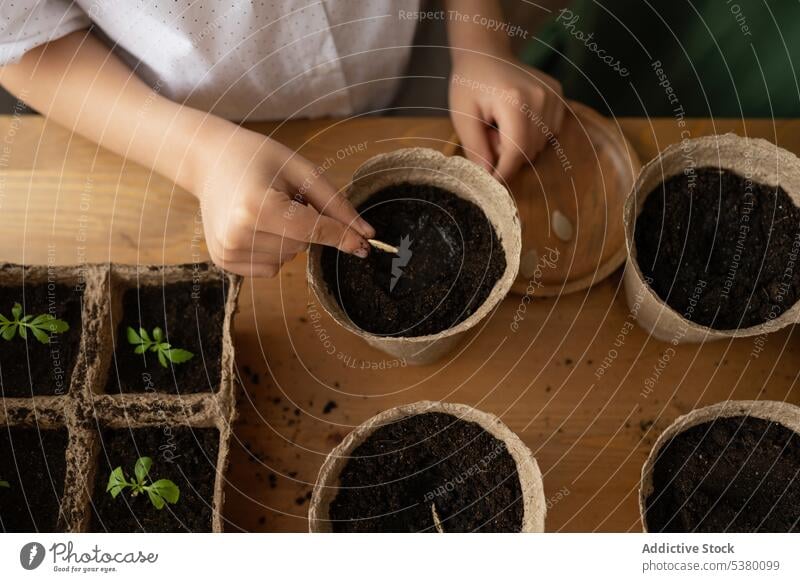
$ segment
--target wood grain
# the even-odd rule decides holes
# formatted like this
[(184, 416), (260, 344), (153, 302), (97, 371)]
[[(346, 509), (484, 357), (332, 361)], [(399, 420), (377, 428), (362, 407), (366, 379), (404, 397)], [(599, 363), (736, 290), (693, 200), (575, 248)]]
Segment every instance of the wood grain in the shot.
[(547, 146), (532, 165), (527, 165), (510, 182), (509, 187), (516, 200), (523, 226), (523, 244), (520, 273), (513, 289), (516, 293), (555, 296), (587, 288), (604, 279), (624, 262), (626, 254), (622, 211), (625, 199), (633, 184), (641, 166), (637, 154), (626, 141), (618, 125), (586, 106), (576, 102), (569, 102), (558, 137), (549, 138)]
[[(323, 459), (354, 425), (391, 406), (427, 399), (463, 402), (500, 416), (536, 454), (544, 476), (545, 493), (551, 503), (546, 525), (547, 531), (631, 531), (640, 529), (636, 495), (640, 469), (657, 434), (676, 417), (695, 407), (727, 399), (767, 398), (798, 403), (798, 343), (793, 327), (764, 339), (763, 347), (748, 339), (697, 346), (673, 346), (649, 339), (633, 323), (622, 296), (619, 272), (591, 289), (559, 297), (533, 300), (522, 313), (518, 297), (508, 297), (482, 328), (475, 331), (451, 359), (433, 367), (388, 369), (383, 356), (338, 328), (314, 306), (305, 281), (303, 256), (296, 259), (276, 279), (244, 281), (235, 336), (239, 369), (245, 390), (240, 400), (240, 420), (235, 429), (226, 505), (227, 530), (306, 531), (307, 497)], [(204, 253), (193, 198), (160, 178), (35, 117), (0, 119), (0, 139), (7, 146), (0, 158), (0, 216), (3, 222), (2, 260), (34, 263), (95, 261), (182, 262)], [(439, 147), (453, 131), (447, 119), (368, 119), (343, 122), (319, 121), (259, 126), (319, 164), (336, 159), (325, 174), (340, 188), (354, 168), (371, 155), (411, 144)], [(619, 125), (644, 162), (687, 130), (691, 137), (734, 130), (767, 139), (800, 153), (800, 121), (688, 120), (683, 128), (674, 119), (622, 119)], [(339, 150), (365, 142), (363, 150), (337, 157)], [(516, 333), (510, 325), (518, 311), (523, 318)]]

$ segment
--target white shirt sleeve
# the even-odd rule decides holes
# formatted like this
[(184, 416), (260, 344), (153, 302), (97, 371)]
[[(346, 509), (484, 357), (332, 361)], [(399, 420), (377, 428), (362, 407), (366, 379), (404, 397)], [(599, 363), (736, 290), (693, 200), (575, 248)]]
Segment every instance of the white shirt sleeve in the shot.
[(5, 1), (0, 4), (0, 66), (18, 61), (25, 53), (36, 47), (64, 36), (72, 32), (86, 28), (91, 24), (91, 20), (81, 8), (69, 0), (38, 0), (34, 2), (22, 0), (16, 2)]

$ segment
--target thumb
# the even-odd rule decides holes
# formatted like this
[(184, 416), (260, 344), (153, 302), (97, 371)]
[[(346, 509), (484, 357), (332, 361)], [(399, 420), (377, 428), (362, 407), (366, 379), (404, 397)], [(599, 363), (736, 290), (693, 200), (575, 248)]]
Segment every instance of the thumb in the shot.
[(478, 116), (478, 110), (468, 112), (452, 111), (452, 121), (467, 159), (479, 165), (491, 173), (494, 163), (494, 156), (489, 141), (488, 133), (491, 128)]
[(496, 178), (503, 182), (509, 181), (526, 161), (530, 162), (526, 155), (527, 144), (530, 133), (530, 128), (522, 113), (507, 107), (501, 107), (495, 114), (498, 127), (498, 141), (497, 145), (498, 159), (494, 174)]

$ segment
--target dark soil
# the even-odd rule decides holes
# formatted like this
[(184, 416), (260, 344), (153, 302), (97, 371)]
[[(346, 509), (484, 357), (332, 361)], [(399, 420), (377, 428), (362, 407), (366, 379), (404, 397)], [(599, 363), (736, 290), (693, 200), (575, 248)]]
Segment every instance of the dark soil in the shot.
[(493, 226), (478, 206), (440, 188), (424, 185), (401, 184), (389, 187), (377, 193), (357, 209), (376, 230), (378, 239), (401, 248), (403, 236), (410, 239), (410, 258), (402, 251), (400, 256), (375, 250), (364, 260), (344, 254), (328, 246), (322, 252), (323, 276), (330, 290), (355, 325), (368, 332), (381, 335), (414, 336), (433, 334), (451, 328), (467, 318), (483, 304), (506, 267), (505, 254)]
[(341, 487), (330, 506), (330, 514), (335, 532), (436, 532), (432, 506), (435, 510), (444, 532), (519, 532), (522, 526), (523, 502), (516, 464), (504, 445), (476, 424), (443, 413), (427, 413), (406, 418), (378, 429), (356, 449), (341, 474)]
[(654, 490), (646, 502), (646, 516), (649, 532), (783, 532), (800, 531), (800, 436), (780, 424), (750, 417), (732, 417), (698, 425), (676, 436), (661, 449), (654, 467)]
[[(221, 378), (221, 358), (223, 325), (226, 294), (222, 281), (197, 287), (188, 282), (132, 288), (125, 291), (123, 302), (123, 318), (118, 325), (114, 359), (110, 371), (105, 392), (151, 392), (194, 393), (218, 390)], [(134, 353), (134, 346), (128, 343), (126, 331), (129, 326), (137, 329), (142, 326), (152, 335), (153, 328), (162, 327), (167, 340), (174, 348), (186, 349), (194, 354), (193, 358), (185, 362), (164, 367), (158, 362), (157, 354), (150, 352), (140, 355)]]
[(39, 343), (30, 332), (26, 341), (17, 334), (12, 340), (0, 340), (0, 386), (4, 397), (27, 397), (43, 395), (60, 395), (68, 393), (71, 376), (78, 357), (81, 340), (82, 291), (68, 285), (27, 284), (22, 286), (0, 288), (0, 313), (10, 319), (13, 305), (19, 302), (23, 307), (23, 313), (33, 315), (50, 314), (69, 323), (70, 329), (62, 334), (50, 334), (50, 344)]
[[(102, 445), (94, 487), (91, 532), (211, 532), (213, 494), (219, 443), (219, 432), (214, 428), (154, 427), (134, 429), (106, 430), (102, 433)], [(111, 471), (118, 466), (122, 467), (128, 479), (132, 477), (136, 459), (147, 455), (153, 459), (150, 475), (153, 480), (170, 479), (180, 488), (179, 502), (157, 511), (145, 494), (133, 497), (126, 492), (113, 499), (106, 489)]]
[(639, 267), (658, 296), (686, 318), (699, 324), (717, 329), (733, 329), (750, 327), (778, 317), (800, 298), (800, 269), (797, 262), (800, 249), (800, 212), (784, 190), (750, 182), (735, 173), (714, 168), (701, 168), (695, 172), (696, 180), (692, 188), (690, 178), (683, 174), (670, 178), (649, 195), (636, 222), (635, 238)]
[(15, 428), (1, 427), (0, 432), (0, 479), (9, 483), (9, 487), (0, 487), (0, 531), (11, 532), (56, 532), (61, 496), (63, 495), (66, 464), (65, 456), (68, 438), (66, 429), (40, 431), (34, 428)]

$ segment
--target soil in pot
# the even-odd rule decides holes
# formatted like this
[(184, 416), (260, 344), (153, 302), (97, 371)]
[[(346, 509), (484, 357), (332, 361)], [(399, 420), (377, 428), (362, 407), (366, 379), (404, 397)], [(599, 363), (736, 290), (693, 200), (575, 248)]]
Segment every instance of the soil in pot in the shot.
[(800, 531), (800, 436), (781, 424), (752, 417), (740, 416), (720, 419), (695, 426), (675, 436), (659, 452), (653, 471), (653, 491), (646, 501), (646, 519), (649, 532), (781, 532)]
[(0, 288), (0, 314), (12, 320), (12, 308), (16, 302), (23, 306), (23, 315), (37, 315), (49, 314), (68, 323), (69, 329), (62, 333), (49, 334), (49, 343), (43, 343), (37, 340), (32, 333), (27, 333), (27, 339), (23, 339), (17, 332), (11, 340), (0, 339), (0, 389), (5, 397), (27, 397), (45, 395), (62, 395), (68, 392), (73, 369), (78, 357), (81, 340), (82, 291), (68, 285), (42, 283)]
[[(90, 531), (99, 532), (210, 532), (212, 528), (212, 513), (214, 486), (220, 433), (214, 428), (197, 428), (166, 426), (131, 429), (108, 429), (102, 432), (102, 440), (92, 499), (93, 513)], [(128, 480), (133, 477), (135, 463), (139, 457), (150, 457), (153, 462), (150, 472), (150, 480), (169, 479), (179, 487), (180, 495), (177, 503), (167, 505), (162, 509), (156, 509), (145, 495), (130, 496), (128, 489), (114, 498), (106, 491), (110, 474), (116, 467), (122, 467)]]
[(523, 517), (523, 500), (516, 464), (503, 443), (476, 424), (442, 413), (427, 413), (408, 417), (379, 428), (354, 450), (340, 476), (340, 488), (330, 505), (329, 514), (335, 532), (517, 532), (521, 530)]
[(434, 334), (453, 327), (473, 314), (487, 298), (506, 269), (505, 252), (491, 222), (477, 205), (438, 187), (414, 184), (399, 184), (382, 189), (357, 209), (376, 230), (376, 238), (398, 247), (400, 255), (373, 250), (365, 261), (327, 246), (322, 252), (323, 277), (331, 292), (354, 324), (368, 333), (408, 337)]
[[(193, 393), (217, 390), (220, 384), (223, 325), (226, 294), (222, 281), (199, 284), (188, 282), (143, 286), (126, 290), (123, 299), (123, 316), (117, 327), (115, 352), (106, 388), (107, 393), (157, 392)], [(193, 358), (181, 363), (166, 362), (168, 366), (161, 365), (156, 353), (148, 351), (143, 354), (135, 354), (135, 346), (128, 341), (127, 330), (129, 326), (137, 330), (143, 326), (152, 340), (153, 329), (158, 327), (163, 330), (164, 338), (172, 347), (189, 351)]]
[(11, 428), (3, 427), (0, 431), (0, 481), (5, 481), (0, 486), (0, 531), (11, 532), (56, 532), (61, 500), (63, 494), (66, 465), (65, 457), (68, 438), (67, 429), (49, 430), (39, 430), (35, 428)]
[(800, 211), (783, 189), (754, 183), (733, 172), (714, 168), (700, 168), (692, 175), (681, 174), (670, 178), (649, 195), (636, 222), (635, 237), (638, 264), (655, 293), (671, 307), (686, 318), (698, 324), (721, 330), (751, 327), (778, 317), (800, 299), (800, 265), (797, 261), (800, 250)]

